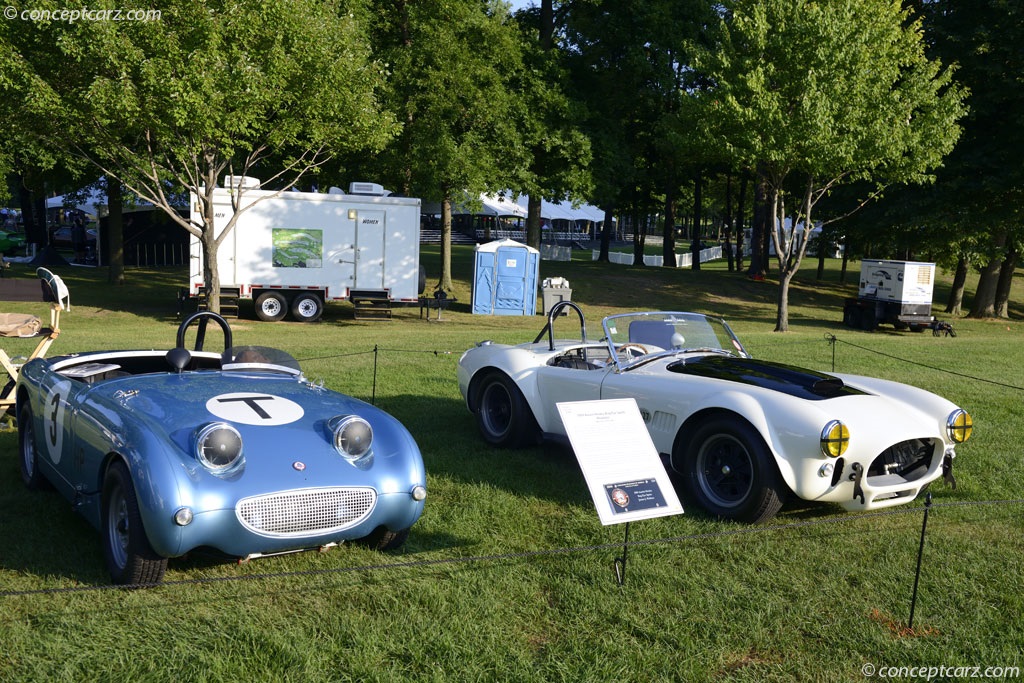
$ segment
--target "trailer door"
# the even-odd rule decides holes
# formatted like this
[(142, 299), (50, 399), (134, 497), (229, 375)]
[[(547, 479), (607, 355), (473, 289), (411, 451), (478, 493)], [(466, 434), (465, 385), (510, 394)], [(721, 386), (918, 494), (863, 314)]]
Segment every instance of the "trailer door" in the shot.
[(385, 222), (386, 212), (378, 210), (360, 210), (356, 228), (355, 247), (356, 258), (355, 281), (354, 287), (362, 289), (384, 289), (385, 240), (386, 228)]

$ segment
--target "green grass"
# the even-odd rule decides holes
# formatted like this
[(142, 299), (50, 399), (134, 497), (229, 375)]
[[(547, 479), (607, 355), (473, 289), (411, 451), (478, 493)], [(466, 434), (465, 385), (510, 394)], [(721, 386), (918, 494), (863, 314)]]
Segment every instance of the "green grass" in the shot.
[[(790, 502), (767, 528), (710, 521), (696, 512), (632, 524), (626, 584), (617, 586), (611, 563), (622, 551), (623, 527), (601, 527), (572, 454), (550, 447), (501, 452), (485, 447), (458, 394), (454, 373), (459, 354), (478, 340), (530, 341), (538, 334), (544, 319), (470, 315), (472, 249), (454, 247), (455, 303), (438, 321), (419, 319), (418, 308), (400, 309), (392, 322), (355, 322), (348, 304), (331, 304), (321, 324), (263, 323), (244, 318), (233, 325), (237, 342), (280, 346), (302, 360), (306, 374), (334, 389), (375, 401), (403, 421), (416, 437), (428, 468), (427, 508), (402, 551), (388, 555), (353, 547), (260, 560), (241, 566), (196, 556), (171, 562), (165, 587), (129, 592), (102, 588), (106, 582), (98, 535), (55, 493), (29, 493), (19, 483), (15, 434), (0, 434), (0, 681), (142, 680), (441, 681), (612, 681), (864, 681), (862, 666), (1024, 666), (1022, 511), (1020, 503), (981, 504), (1021, 498), (1022, 342), (1024, 289), (1016, 278), (1012, 321), (953, 320), (957, 338), (879, 330), (870, 334), (841, 327), (841, 302), (856, 286), (839, 284), (835, 261), (819, 283), (810, 267), (799, 275), (791, 293), (791, 333), (774, 334), (776, 286), (726, 272), (724, 263), (704, 264), (702, 271), (633, 268), (581, 261), (541, 264), (541, 277), (566, 276), (596, 335), (602, 315), (640, 308), (684, 309), (725, 315), (754, 356), (830, 370), (835, 336), (835, 370), (875, 375), (922, 386), (965, 406), (976, 419), (975, 437), (959, 449), (956, 492), (936, 483), (913, 632), (906, 630), (922, 516), (920, 501), (883, 515), (848, 515), (835, 506)], [(74, 304), (49, 355), (101, 348), (162, 348), (173, 344), (177, 321), (175, 294), (187, 277), (179, 270), (131, 270), (126, 287), (108, 287), (103, 270), (61, 269)], [(42, 303), (7, 303), (5, 311), (47, 314)], [(2, 340), (9, 354), (28, 353), (34, 340)], [(423, 261), (436, 278), (437, 250), (426, 247)], [(577, 323), (563, 318), (563, 337), (578, 333)], [(945, 276), (935, 292), (939, 303), (949, 290)], [(32, 277), (29, 270), (15, 265), (14, 276)]]

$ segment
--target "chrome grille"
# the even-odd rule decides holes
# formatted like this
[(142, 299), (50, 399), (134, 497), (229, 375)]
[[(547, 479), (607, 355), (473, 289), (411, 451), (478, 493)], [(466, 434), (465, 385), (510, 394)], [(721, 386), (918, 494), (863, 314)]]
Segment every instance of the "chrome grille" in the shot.
[(376, 503), (376, 491), (371, 488), (326, 488), (302, 489), (246, 498), (239, 501), (236, 507), (236, 514), (241, 523), (250, 530), (261, 535), (283, 537), (302, 536), (339, 531), (356, 525), (369, 515)]

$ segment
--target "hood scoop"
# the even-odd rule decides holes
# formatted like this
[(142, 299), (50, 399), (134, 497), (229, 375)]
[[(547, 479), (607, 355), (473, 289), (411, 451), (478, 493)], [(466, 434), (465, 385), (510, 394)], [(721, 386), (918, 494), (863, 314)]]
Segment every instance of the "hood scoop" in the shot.
[(829, 398), (837, 396), (841, 394), (846, 385), (843, 380), (837, 377), (828, 377), (830, 378), (820, 379), (816, 381), (811, 385), (810, 390), (813, 394), (820, 396), (824, 398)]
[(684, 375), (697, 376), (753, 386), (786, 394), (807, 400), (825, 400), (845, 396), (860, 395), (865, 392), (845, 384), (840, 378), (818, 372), (784, 364), (745, 358), (738, 358), (713, 355), (672, 362), (665, 367), (668, 371)]

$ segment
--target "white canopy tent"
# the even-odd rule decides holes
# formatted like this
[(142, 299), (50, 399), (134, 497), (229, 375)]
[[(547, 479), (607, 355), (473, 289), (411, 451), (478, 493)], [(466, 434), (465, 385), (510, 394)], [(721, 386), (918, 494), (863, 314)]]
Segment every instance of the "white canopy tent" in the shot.
[(106, 213), (108, 201), (105, 192), (92, 188), (85, 197), (64, 195), (48, 198), (46, 202), (46, 209), (58, 209), (65, 208), (78, 210), (95, 218)]

